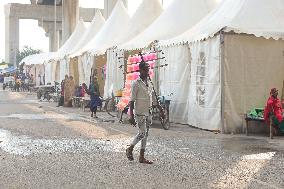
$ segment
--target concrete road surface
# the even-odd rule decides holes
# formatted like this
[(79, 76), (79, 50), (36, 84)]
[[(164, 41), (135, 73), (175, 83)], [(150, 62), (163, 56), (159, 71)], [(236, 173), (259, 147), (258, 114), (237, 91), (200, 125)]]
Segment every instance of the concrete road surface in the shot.
[(198, 188), (202, 189), (211, 188), (238, 188), (277, 189), (284, 188), (284, 137), (277, 137), (271, 141), (265, 136), (224, 135), (192, 128), (184, 125), (174, 125), (167, 132), (158, 125), (154, 125), (151, 129), (146, 152), (146, 157), (154, 161), (153, 165), (140, 164), (137, 159), (140, 145), (138, 144), (134, 151), (135, 161), (129, 162), (125, 156), (125, 149), (136, 133), (136, 128), (126, 124), (119, 124), (106, 114), (102, 112), (97, 113), (100, 119), (89, 119), (89, 112), (83, 112), (77, 108), (55, 108), (56, 104), (52, 102), (39, 102), (34, 94), (5, 91), (0, 91), (0, 189), (13, 188), (75, 188), (161, 188)]

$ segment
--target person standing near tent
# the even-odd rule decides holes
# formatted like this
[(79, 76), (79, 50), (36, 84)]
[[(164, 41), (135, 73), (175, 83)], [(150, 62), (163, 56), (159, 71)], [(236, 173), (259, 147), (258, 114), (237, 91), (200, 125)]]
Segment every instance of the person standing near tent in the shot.
[(280, 99), (276, 96), (278, 96), (278, 91), (276, 88), (272, 88), (270, 92), (270, 96), (267, 101), (264, 111), (264, 117), (265, 121), (269, 126), (270, 120), (270, 116), (272, 116), (273, 125), (276, 130), (276, 133), (283, 132), (284, 134), (284, 129), (283, 112), (282, 105)]
[(72, 107), (72, 98), (74, 94), (75, 88), (75, 83), (72, 76), (68, 76), (70, 77), (66, 80), (65, 78), (64, 91), (64, 106), (67, 107)]
[(94, 76), (90, 83), (88, 93), (89, 91), (90, 98), (91, 100), (90, 105), (90, 109), (92, 113), (91, 112), (91, 117), (97, 118), (96, 114), (97, 108), (97, 107), (102, 105), (102, 102), (100, 98), (99, 83), (98, 85), (97, 77)]
[[(148, 80), (149, 72), (149, 65), (142, 61), (139, 65), (140, 74), (140, 78), (133, 82), (131, 90), (130, 107), (130, 123), (133, 125), (138, 127), (138, 134), (134, 138), (131, 144), (126, 150), (126, 155), (129, 161), (134, 161), (133, 154), (133, 150), (136, 144), (141, 140), (141, 146), (140, 150), (139, 163), (151, 164), (154, 162), (145, 159), (144, 155), (150, 126), (152, 121), (150, 117), (150, 111), (153, 104), (153, 100), (155, 103), (154, 88)], [(159, 104), (158, 107), (161, 113), (162, 118), (164, 118), (164, 113), (161, 106)], [(135, 109), (135, 114), (133, 113)]]
[(65, 105), (64, 104), (64, 93), (65, 81), (69, 80), (68, 79), (68, 75), (65, 75), (65, 79), (62, 80), (61, 83), (60, 99), (59, 99), (57, 107)]

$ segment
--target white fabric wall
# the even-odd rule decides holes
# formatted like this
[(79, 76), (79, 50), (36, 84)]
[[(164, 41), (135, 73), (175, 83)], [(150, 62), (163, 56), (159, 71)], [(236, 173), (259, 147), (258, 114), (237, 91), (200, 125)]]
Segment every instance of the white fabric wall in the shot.
[(50, 83), (52, 83), (52, 64), (48, 62), (49, 63), (42, 64), (44, 65), (45, 79), (45, 84)]
[[(213, 130), (221, 130), (222, 125), (221, 120), (221, 91), (220, 52), (220, 38), (218, 35), (217, 37), (211, 38), (205, 41), (201, 41), (194, 43), (190, 44), (191, 58), (192, 56), (191, 67), (191, 84), (189, 88), (188, 105), (189, 110), (187, 115), (188, 119), (187, 123), (193, 126), (204, 129)], [(203, 58), (202, 53), (204, 56)]]
[[(160, 94), (171, 100), (170, 109), (170, 120), (173, 122), (187, 124), (188, 120), (187, 117), (189, 109), (188, 110), (187, 102), (189, 94), (190, 78), (190, 54), (189, 50), (188, 45), (177, 45), (179, 46), (161, 47), (162, 52), (164, 53), (165, 59), (159, 61), (159, 65), (168, 64), (167, 67), (160, 68), (159, 73), (159, 86)], [(164, 56), (161, 54), (160, 52), (160, 56)]]
[(60, 83), (61, 82), (60, 77), (60, 63), (61, 62), (57, 61), (54, 63), (56, 67), (55, 70), (55, 81), (59, 82)]
[(69, 77), (69, 65), (66, 59), (65, 58), (60, 60), (59, 59), (60, 67), (60, 81), (62, 81), (65, 77), (66, 73)]
[(79, 85), (83, 83), (85, 83), (85, 80), (84, 82), (85, 78), (85, 75), (82, 60), (83, 62), (83, 57), (81, 56), (76, 57), (78, 58), (78, 65), (79, 79)]
[[(39, 86), (40, 84), (40, 79), (43, 85), (43, 76), (45, 73), (45, 69), (44, 64), (37, 64), (39, 65), (35, 65), (36, 70), (35, 77), (36, 82), (36, 86)], [(39, 78), (38, 76), (40, 75), (41, 77)]]
[(279, 97), (281, 98), (281, 93), (284, 77), (284, 58), (283, 54), (284, 50), (284, 40), (279, 40), (267, 39), (250, 35), (229, 34), (225, 34), (224, 41), (224, 63), (223, 61), (224, 70), (224, 133), (239, 133), (243, 131), (244, 121), (244, 114), (253, 108), (264, 108), (266, 101), (269, 96), (270, 89), (274, 87), (278, 88), (279, 92)]
[(51, 63), (50, 62), (52, 71), (51, 78), (51, 84), (54, 84), (55, 80), (56, 81), (57, 67), (57, 61), (52, 62)]
[[(171, 121), (191, 125), (199, 128), (211, 130), (221, 130), (221, 89), (220, 74), (219, 37), (215, 37), (206, 41), (193, 43), (188, 46), (184, 45), (166, 47), (162, 47), (163, 52), (165, 53), (166, 61), (170, 66), (160, 70), (160, 90), (162, 95), (166, 95), (173, 93), (171, 97), (170, 116)], [(200, 89), (205, 92), (201, 94)]]
[(80, 76), (83, 82), (85, 82), (89, 87), (90, 82), (91, 68), (93, 67), (94, 61), (94, 56), (86, 53), (84, 53), (84, 54), (80, 56), (80, 60), (81, 68), (79, 69), (83, 69), (81, 71), (82, 74), (83, 72), (83, 76)]
[[(124, 55), (123, 51), (119, 50), (107, 50), (106, 78), (105, 82), (104, 91), (104, 98), (109, 97), (111, 97), (112, 93), (114, 93), (118, 90), (123, 88), (124, 84), (124, 74), (123, 76), (124, 68), (124, 59), (118, 59), (118, 57), (124, 57)], [(119, 66), (122, 66), (122, 68), (119, 68)]]

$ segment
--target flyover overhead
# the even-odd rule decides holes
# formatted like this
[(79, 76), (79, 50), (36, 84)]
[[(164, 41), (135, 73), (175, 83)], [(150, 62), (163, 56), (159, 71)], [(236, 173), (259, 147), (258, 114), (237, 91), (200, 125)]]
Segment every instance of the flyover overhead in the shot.
[[(4, 11), (5, 13), (5, 61), (10, 63), (16, 66), (16, 55), (19, 48), (19, 19), (33, 19), (39, 21), (39, 25), (44, 26), (48, 25), (48, 27), (43, 27), (46, 32), (46, 36), (50, 37), (50, 51), (55, 51), (59, 48), (54, 44), (59, 44), (58, 40), (59, 41), (61, 37), (60, 35), (64, 29), (62, 26), (56, 26), (56, 32), (54, 28), (55, 24), (51, 24), (55, 22), (55, 10), (53, 5), (36, 4), (36, 1), (31, 0), (31, 4), (23, 4), (13, 3), (5, 5)], [(87, 22), (91, 22), (94, 16), (97, 9), (91, 8), (79, 8), (79, 15), (83, 20)], [(62, 25), (63, 15), (62, 6), (57, 6), (56, 13), (56, 25)], [(60, 36), (57, 37), (57, 41), (53, 40), (58, 34)]]

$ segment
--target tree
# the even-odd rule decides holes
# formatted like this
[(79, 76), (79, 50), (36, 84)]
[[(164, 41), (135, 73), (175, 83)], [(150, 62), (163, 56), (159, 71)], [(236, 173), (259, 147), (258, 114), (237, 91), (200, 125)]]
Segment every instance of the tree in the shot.
[(22, 61), (21, 60), (30, 55), (34, 54), (38, 54), (42, 52), (40, 49), (34, 49), (28, 46), (24, 46), (24, 48), (20, 51), (18, 51), (16, 57), (17, 65), (20, 65), (18, 64)]

